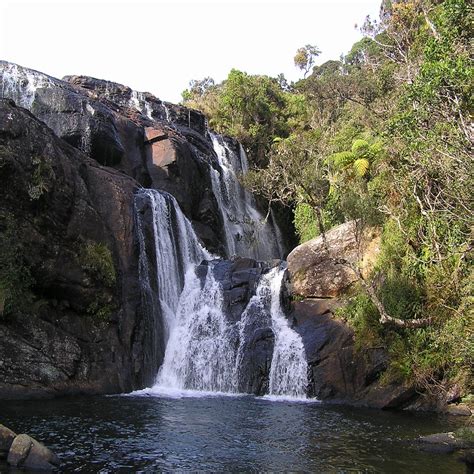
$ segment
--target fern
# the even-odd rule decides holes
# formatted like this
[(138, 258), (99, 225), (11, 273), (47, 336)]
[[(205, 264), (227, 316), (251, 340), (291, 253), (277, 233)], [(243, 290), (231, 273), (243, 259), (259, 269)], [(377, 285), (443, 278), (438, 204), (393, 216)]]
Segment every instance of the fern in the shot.
[(369, 162), (367, 159), (363, 158), (358, 158), (353, 164), (354, 169), (357, 175), (361, 177), (365, 176), (367, 174), (369, 167)]
[(357, 139), (353, 142), (352, 147), (352, 153), (358, 158), (362, 158), (367, 157), (367, 156), (369, 152), (369, 145), (367, 141), (361, 139)]
[(335, 153), (332, 157), (332, 161), (334, 162), (335, 166), (339, 168), (343, 168), (351, 164), (354, 160), (354, 154), (350, 151), (341, 151), (343, 152)]

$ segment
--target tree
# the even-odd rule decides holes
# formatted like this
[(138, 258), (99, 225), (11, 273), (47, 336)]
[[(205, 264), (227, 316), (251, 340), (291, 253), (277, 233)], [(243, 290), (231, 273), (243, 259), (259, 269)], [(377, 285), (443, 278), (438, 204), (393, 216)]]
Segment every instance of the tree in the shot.
[(317, 46), (308, 44), (307, 45), (298, 49), (294, 58), (294, 65), (304, 72), (304, 79), (307, 75), (310, 70), (311, 70), (315, 63), (316, 58), (322, 53)]

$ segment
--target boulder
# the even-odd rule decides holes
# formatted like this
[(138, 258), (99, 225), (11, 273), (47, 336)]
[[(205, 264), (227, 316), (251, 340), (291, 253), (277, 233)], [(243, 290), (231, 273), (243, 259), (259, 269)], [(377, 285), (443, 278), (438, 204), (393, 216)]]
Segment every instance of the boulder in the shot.
[(474, 447), (474, 428), (468, 427), (459, 430), (455, 432), (438, 433), (419, 437), (416, 442), (421, 449), (425, 451), (440, 453), (451, 453), (457, 450), (472, 450)]
[(1, 424), (0, 425), (0, 459), (6, 458), (9, 450), (14, 439), (17, 435), (13, 431)]
[(417, 395), (414, 387), (401, 384), (385, 385), (380, 383), (380, 378), (387, 366), (388, 357), (383, 348), (368, 349), (361, 353), (356, 350), (354, 343), (354, 335), (352, 329), (332, 316), (332, 311), (341, 303), (334, 299), (323, 300), (308, 300), (293, 302), (291, 316), (294, 322), (294, 329), (301, 335), (307, 357), (309, 369), (309, 382), (308, 395), (324, 401), (386, 409), (395, 408), (405, 408)]
[(340, 225), (326, 232), (326, 240), (329, 252), (326, 250), (324, 241), (321, 236), (304, 243), (293, 250), (288, 256), (288, 269), (293, 289), (293, 294), (309, 298), (332, 298), (340, 296), (357, 280), (355, 273), (347, 266), (334, 262), (338, 259), (343, 259), (351, 263), (361, 262), (363, 271), (367, 272), (372, 265), (379, 251), (380, 238), (377, 230), (373, 229), (367, 231), (359, 246), (356, 237), (356, 228), (354, 220)]
[(11, 466), (21, 468), (35, 470), (51, 470), (60, 464), (59, 459), (51, 450), (28, 435), (26, 434), (21, 434), (16, 436), (10, 448), (7, 461)]
[(470, 408), (465, 404), (459, 403), (461, 404), (451, 404), (447, 405), (444, 411), (447, 414), (459, 416), (471, 416), (472, 412)]

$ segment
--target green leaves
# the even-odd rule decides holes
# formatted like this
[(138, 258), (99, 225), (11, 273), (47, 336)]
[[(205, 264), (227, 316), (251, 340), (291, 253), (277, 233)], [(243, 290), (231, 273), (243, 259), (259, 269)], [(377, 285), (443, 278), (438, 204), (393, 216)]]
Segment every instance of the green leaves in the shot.
[(315, 63), (316, 57), (320, 55), (321, 51), (317, 46), (308, 44), (298, 49), (294, 58), (294, 65), (304, 72), (304, 78), (311, 69)]
[(353, 154), (356, 158), (360, 158), (369, 156), (370, 151), (368, 142), (362, 139), (357, 139), (353, 142), (351, 150)]
[(367, 159), (363, 158), (358, 158), (360, 159), (355, 160), (353, 164), (353, 167), (356, 173), (359, 177), (364, 177), (367, 173), (369, 169), (369, 162)]
[(368, 141), (363, 139), (357, 139), (352, 142), (351, 151), (344, 151), (333, 154), (328, 160), (334, 164), (336, 174), (346, 173), (346, 178), (350, 179), (351, 173), (360, 178), (367, 176), (372, 162), (376, 160), (383, 152), (383, 148), (381, 142), (376, 141), (371, 146)]
[(112, 254), (108, 247), (104, 244), (95, 242), (90, 242), (83, 244), (79, 258), (80, 258), (80, 263), (83, 269), (106, 287), (111, 288), (115, 285), (116, 279), (116, 273), (114, 264)]

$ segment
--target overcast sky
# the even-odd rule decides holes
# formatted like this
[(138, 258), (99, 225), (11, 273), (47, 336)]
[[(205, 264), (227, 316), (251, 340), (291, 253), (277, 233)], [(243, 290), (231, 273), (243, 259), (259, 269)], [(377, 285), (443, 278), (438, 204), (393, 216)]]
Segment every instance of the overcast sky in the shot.
[(254, 74), (265, 74), (273, 76), (283, 73), (292, 81), (302, 76), (294, 66), (293, 58), (297, 48), (306, 44), (316, 44), (322, 51), (319, 63), (338, 57), (349, 50), (352, 44), (361, 37), (354, 25), (362, 23), (367, 14), (377, 16), (381, 0), (296, 0), (292, 1), (252, 0), (231, 1), (155, 0), (120, 1), (114, 0), (53, 1), (31, 0), (0, 0), (0, 57), (60, 78), (68, 74), (82, 74), (123, 83), (139, 91), (148, 91), (165, 100), (177, 102), (190, 80), (211, 76), (218, 82), (226, 77), (232, 67)]

